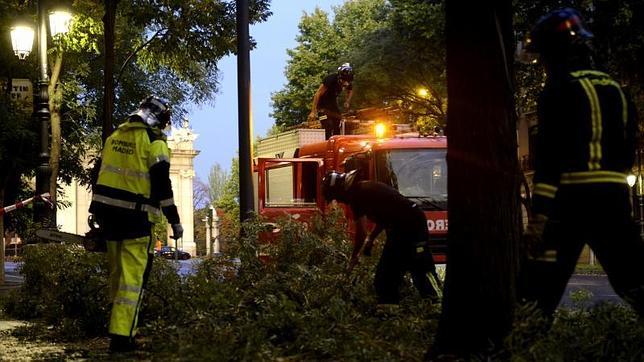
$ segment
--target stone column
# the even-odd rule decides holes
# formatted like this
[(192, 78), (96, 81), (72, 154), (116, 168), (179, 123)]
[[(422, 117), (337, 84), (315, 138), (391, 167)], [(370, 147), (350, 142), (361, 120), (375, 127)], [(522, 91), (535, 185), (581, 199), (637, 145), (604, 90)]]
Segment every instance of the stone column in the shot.
[(206, 236), (205, 245), (205, 254), (206, 256), (210, 256), (210, 245), (211, 235), (209, 221), (210, 219), (207, 217), (201, 220), (204, 221), (205, 232)]
[[(178, 247), (194, 256), (196, 255), (196, 244), (194, 238), (194, 217), (193, 194), (193, 180), (195, 176), (193, 160), (200, 152), (193, 149), (193, 142), (199, 136), (190, 129), (188, 120), (184, 120), (180, 128), (172, 128), (171, 134), (168, 138), (168, 143), (171, 153), (171, 161), (170, 175), (174, 196), (174, 201), (177, 206), (182, 225), (184, 229), (183, 239), (179, 241)], [(168, 245), (174, 245), (174, 240), (170, 239)], [(171, 230), (168, 226), (168, 235), (172, 235)]]

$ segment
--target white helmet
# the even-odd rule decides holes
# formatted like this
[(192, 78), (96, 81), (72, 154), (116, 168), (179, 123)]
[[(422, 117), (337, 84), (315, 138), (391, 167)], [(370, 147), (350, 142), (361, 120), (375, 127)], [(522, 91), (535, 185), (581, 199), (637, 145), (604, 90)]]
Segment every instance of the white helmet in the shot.
[(131, 113), (129, 117), (136, 116), (140, 117), (142, 121), (151, 127), (156, 127), (163, 130), (170, 122), (170, 116), (171, 110), (168, 101), (152, 95), (144, 99), (140, 104), (137, 110)]

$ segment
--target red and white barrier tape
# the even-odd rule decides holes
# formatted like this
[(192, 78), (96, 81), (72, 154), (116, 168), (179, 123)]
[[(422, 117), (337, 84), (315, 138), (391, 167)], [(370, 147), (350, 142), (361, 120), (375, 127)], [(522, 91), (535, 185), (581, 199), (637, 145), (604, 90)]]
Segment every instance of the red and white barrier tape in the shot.
[(53, 210), (54, 205), (51, 201), (50, 197), (50, 193), (47, 192), (40, 195), (35, 196), (6, 207), (0, 209), (0, 216), (2, 215), (23, 207), (31, 203), (36, 199), (40, 199), (47, 203)]

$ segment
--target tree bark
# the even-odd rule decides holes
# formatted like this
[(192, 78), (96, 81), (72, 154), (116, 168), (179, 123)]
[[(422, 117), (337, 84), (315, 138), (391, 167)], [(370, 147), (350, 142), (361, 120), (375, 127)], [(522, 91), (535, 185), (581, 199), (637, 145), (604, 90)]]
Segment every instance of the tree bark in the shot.
[(517, 249), (521, 232), (519, 187), (521, 176), (517, 154), (516, 129), (516, 116), (514, 108), (512, 64), (513, 42), (511, 0), (469, 2), (465, 7), (460, 1), (448, 0), (446, 10), (448, 97), (448, 207), (450, 223), (448, 239), (448, 258), (442, 314), (437, 337), (428, 357), (443, 355), (465, 357), (474, 354), (485, 355), (500, 347), (503, 338), (510, 331), (515, 300), (515, 284), (518, 255)]
[[(0, 254), (0, 285), (4, 284), (5, 280), (5, 249), (4, 226), (4, 215), (0, 215), (0, 240), (2, 240)], [(0, 188), (0, 208), (4, 207), (4, 181)]]
[[(48, 90), (49, 96), (49, 102), (51, 129), (50, 164), (51, 169), (50, 184), (50, 189), (49, 191), (52, 203), (56, 206), (57, 192), (57, 182), (60, 169), (60, 161), (62, 146), (61, 117), (61, 108), (63, 92), (62, 87), (58, 84), (62, 67), (63, 58), (63, 54), (62, 50), (57, 50), (56, 56), (51, 76)], [(52, 225), (56, 225), (56, 211), (52, 212)]]

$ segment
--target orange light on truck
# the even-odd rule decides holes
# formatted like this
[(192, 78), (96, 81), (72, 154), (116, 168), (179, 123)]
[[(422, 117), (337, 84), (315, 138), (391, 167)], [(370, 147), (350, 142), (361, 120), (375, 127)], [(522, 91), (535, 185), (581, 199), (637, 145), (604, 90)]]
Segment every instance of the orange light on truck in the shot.
[(386, 128), (385, 124), (381, 123), (377, 123), (374, 130), (377, 138), (383, 138), (386, 132)]

